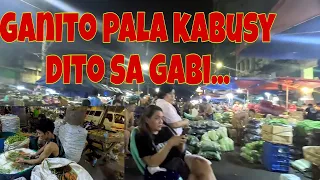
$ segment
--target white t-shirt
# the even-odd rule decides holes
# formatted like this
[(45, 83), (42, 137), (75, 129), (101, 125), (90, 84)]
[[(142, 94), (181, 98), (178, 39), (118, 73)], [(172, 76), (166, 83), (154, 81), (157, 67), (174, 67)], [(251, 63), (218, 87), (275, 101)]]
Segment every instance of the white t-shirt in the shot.
[[(169, 124), (177, 122), (182, 121), (182, 118), (178, 115), (177, 111), (173, 105), (163, 99), (159, 99), (156, 101), (156, 105), (160, 107), (162, 110), (164, 114), (165, 122)], [(178, 135), (181, 135), (183, 130), (182, 128), (176, 128), (174, 129)]]

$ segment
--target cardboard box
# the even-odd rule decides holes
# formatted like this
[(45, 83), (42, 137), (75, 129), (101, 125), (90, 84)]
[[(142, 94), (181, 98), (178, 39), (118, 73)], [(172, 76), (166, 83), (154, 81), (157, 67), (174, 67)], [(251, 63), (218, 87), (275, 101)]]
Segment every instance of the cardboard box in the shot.
[(263, 125), (262, 128), (262, 139), (269, 142), (279, 144), (291, 145), (293, 141), (293, 130), (291, 126), (277, 126), (267, 125)]
[(289, 115), (290, 117), (298, 120), (303, 120), (304, 118), (304, 112), (300, 111), (296, 111), (294, 112), (290, 112)]

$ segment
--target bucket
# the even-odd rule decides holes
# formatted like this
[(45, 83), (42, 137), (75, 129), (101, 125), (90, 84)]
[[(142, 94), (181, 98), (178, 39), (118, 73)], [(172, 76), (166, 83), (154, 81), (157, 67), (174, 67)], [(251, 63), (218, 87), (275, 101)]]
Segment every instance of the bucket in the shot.
[(1, 154), (4, 150), (4, 145), (5, 139), (4, 138), (0, 138), (0, 152)]
[(11, 136), (15, 135), (15, 133), (7, 132), (3, 132), (1, 133), (0, 134), (0, 152), (1, 154), (4, 150), (4, 143), (7, 138)]

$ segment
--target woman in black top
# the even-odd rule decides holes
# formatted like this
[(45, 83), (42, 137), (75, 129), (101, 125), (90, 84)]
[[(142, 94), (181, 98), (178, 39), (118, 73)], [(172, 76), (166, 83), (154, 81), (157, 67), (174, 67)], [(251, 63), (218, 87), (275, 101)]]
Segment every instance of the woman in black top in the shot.
[[(164, 126), (164, 122), (163, 120), (164, 116), (161, 108), (154, 105), (149, 105), (145, 110), (145, 112), (140, 121), (139, 128), (139, 132), (136, 137), (136, 143), (140, 158), (146, 163), (147, 167), (159, 167), (167, 169), (176, 171), (185, 179), (215, 180), (216, 179), (210, 166), (208, 162), (204, 159), (199, 157), (189, 156), (185, 155), (185, 149), (186, 137), (185, 135), (177, 136), (171, 128)], [(176, 163), (180, 161), (181, 166), (174, 166), (175, 162)]]

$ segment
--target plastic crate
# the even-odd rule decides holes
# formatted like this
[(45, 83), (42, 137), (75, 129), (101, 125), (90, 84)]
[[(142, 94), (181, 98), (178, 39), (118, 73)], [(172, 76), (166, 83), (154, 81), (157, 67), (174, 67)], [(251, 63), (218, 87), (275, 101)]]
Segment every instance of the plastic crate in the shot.
[(290, 166), (290, 150), (289, 146), (283, 145), (274, 144), (267, 142), (265, 142), (263, 146), (263, 149), (262, 162), (265, 168), (270, 171), (277, 172), (289, 172)]

